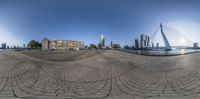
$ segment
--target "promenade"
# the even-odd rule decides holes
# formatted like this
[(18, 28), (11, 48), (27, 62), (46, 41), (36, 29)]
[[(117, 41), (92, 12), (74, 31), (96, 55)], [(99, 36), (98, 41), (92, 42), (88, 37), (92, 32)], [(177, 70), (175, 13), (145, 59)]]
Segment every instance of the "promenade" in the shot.
[(200, 53), (189, 54), (185, 55), (161, 57), (132, 54), (120, 51), (110, 50), (79, 50), (81, 51), (61, 52), (51, 51), (47, 52), (37, 51), (10, 51), (0, 52), (0, 99), (19, 99), (23, 98), (40, 99), (69, 99), (73, 98), (80, 99), (99, 99), (103, 98), (110, 99), (190, 99), (198, 99), (200, 96), (200, 66), (199, 61), (200, 57)]

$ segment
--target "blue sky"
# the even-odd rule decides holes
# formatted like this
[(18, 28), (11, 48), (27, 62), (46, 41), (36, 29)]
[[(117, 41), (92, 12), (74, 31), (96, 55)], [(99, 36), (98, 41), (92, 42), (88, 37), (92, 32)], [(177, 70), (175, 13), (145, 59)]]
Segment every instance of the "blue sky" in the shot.
[(134, 39), (141, 34), (147, 34), (151, 35), (161, 23), (174, 28), (181, 32), (194, 42), (200, 42), (199, 38), (200, 36), (199, 30), (200, 24), (200, 1), (196, 0), (0, 0), (0, 43), (6, 42), (10, 45), (17, 45), (21, 46), (28, 43), (32, 39), (40, 41), (45, 37), (52, 39), (62, 39), (79, 40), (84, 42), (88, 44), (92, 43), (97, 44), (101, 33), (105, 35), (107, 46), (112, 41), (115, 43), (119, 43), (122, 45), (129, 45), (133, 44)]

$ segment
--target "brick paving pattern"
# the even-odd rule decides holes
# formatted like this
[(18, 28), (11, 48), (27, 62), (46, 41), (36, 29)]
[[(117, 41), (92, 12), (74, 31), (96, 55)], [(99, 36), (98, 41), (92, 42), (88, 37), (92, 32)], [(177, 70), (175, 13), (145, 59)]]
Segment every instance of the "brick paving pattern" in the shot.
[(192, 97), (198, 99), (200, 92), (200, 64), (199, 66), (200, 53), (176, 56), (161, 57), (149, 56), (145, 56), (110, 50), (94, 50), (92, 51), (68, 52), (68, 58), (64, 54), (57, 54), (50, 52), (46, 54), (40, 54), (36, 55), (37, 51), (32, 57), (27, 51), (25, 55), (20, 52), (0, 52), (0, 98), (15, 99), (21, 98), (44, 99), (61, 99), (74, 98), (81, 99), (79, 98), (88, 99), (100, 98), (115, 99), (141, 99), (145, 98), (154, 99), (169, 99), (174, 98), (187, 99)]

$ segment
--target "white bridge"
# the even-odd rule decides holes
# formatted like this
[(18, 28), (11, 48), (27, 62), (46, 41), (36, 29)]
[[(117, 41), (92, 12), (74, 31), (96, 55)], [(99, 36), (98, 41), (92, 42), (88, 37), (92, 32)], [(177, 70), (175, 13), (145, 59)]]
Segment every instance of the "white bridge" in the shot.
[[(162, 48), (166, 50), (172, 50), (172, 43), (175, 46), (188, 46), (190, 42), (191, 44), (192, 42), (185, 36), (184, 35), (184, 34), (172, 28), (168, 27), (164, 25), (165, 27), (163, 30), (163, 24), (161, 23), (157, 29), (153, 34), (150, 40), (150, 44), (151, 42), (152, 43), (152, 47), (151, 48), (149, 43), (148, 49), (149, 47), (149, 49), (154, 48), (153, 45), (154, 45), (154, 41), (156, 36), (157, 34), (157, 36), (160, 41), (157, 42), (157, 45), (159, 45), (159, 43), (163, 42), (164, 46)], [(160, 35), (163, 37), (158, 37), (158, 35)], [(160, 32), (160, 33), (157, 32), (161, 31)], [(170, 35), (171, 33), (171, 37)]]

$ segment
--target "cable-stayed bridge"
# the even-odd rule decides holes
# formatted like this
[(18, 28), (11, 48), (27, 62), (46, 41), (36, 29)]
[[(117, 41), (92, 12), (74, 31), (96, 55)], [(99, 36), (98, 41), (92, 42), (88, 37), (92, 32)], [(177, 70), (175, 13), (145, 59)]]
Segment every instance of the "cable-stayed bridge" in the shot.
[(172, 50), (172, 48), (177, 47), (187, 47), (192, 45), (192, 41), (189, 39), (182, 33), (175, 29), (162, 24), (160, 24), (158, 28), (156, 30), (152, 35), (150, 41), (149, 47), (148, 48), (152, 49), (157, 48), (161, 48), (161, 47), (165, 49), (166, 50)]

